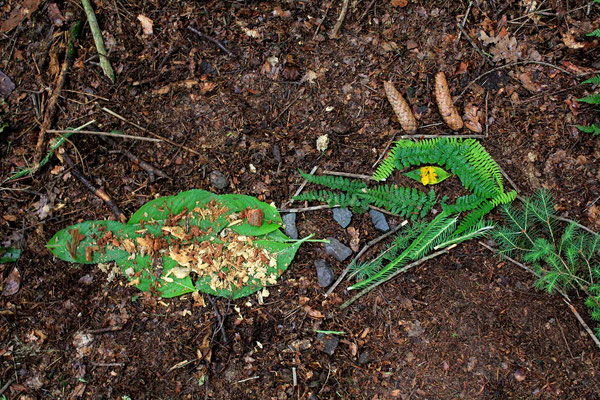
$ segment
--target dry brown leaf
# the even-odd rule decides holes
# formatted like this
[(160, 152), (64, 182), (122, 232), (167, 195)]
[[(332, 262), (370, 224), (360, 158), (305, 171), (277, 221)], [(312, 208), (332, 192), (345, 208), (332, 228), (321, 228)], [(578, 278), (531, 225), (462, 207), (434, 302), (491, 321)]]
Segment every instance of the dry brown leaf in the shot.
[(17, 268), (15, 267), (8, 276), (5, 281), (4, 286), (2, 293), (3, 296), (10, 296), (15, 294), (19, 291), (21, 282), (21, 277), (19, 272)]
[(482, 126), (480, 122), (480, 114), (477, 107), (473, 105), (466, 105), (464, 115), (464, 124), (466, 128), (476, 133), (482, 133)]
[(406, 101), (396, 89), (392, 83), (387, 80), (384, 84), (384, 88), (389, 102), (398, 118), (400, 124), (406, 133), (411, 134), (416, 133), (417, 127), (417, 123), (410, 107)]
[(439, 71), (435, 78), (435, 95), (438, 106), (438, 108), (443, 119), (450, 128), (455, 131), (460, 130), (463, 126), (463, 122), (453, 103), (444, 72)]
[(391, 0), (390, 4), (394, 7), (404, 7), (408, 5), (408, 0)]
[(309, 317), (315, 319), (319, 319), (324, 318), (323, 314), (320, 311), (310, 308), (308, 305), (303, 308)]
[(17, 1), (12, 1), (13, 8), (8, 18), (0, 22), (0, 32), (5, 33), (9, 32), (20, 24), (23, 20), (29, 16), (40, 6), (41, 0), (24, 0), (19, 5)]
[(153, 20), (141, 14), (140, 13), (137, 17), (141, 24), (144, 35), (152, 35), (153, 33)]
[(359, 248), (360, 240), (360, 231), (353, 227), (347, 227), (347, 232), (350, 237), (350, 245), (351, 249), (355, 252), (357, 252), (361, 249)]

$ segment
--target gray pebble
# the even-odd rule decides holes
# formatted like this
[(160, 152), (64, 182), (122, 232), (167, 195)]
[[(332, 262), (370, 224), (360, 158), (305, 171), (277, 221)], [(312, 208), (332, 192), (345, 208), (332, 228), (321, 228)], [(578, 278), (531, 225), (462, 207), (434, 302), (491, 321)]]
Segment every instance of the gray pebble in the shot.
[(337, 346), (338, 346), (340, 340), (337, 336), (333, 335), (330, 335), (326, 336), (322, 334), (321, 338), (321, 339), (324, 344), (324, 352), (328, 354), (329, 355), (333, 355)]
[(298, 233), (296, 225), (296, 213), (289, 213), (282, 216), (282, 220), (284, 224), (284, 231), (287, 236), (293, 239), (298, 239)]
[(340, 242), (335, 238), (329, 237), (326, 239), (330, 242), (325, 244), (325, 250), (326, 254), (333, 256), (337, 261), (342, 262), (352, 255), (352, 250)]
[(213, 186), (218, 189), (225, 189), (229, 184), (229, 180), (221, 171), (215, 170), (210, 173), (209, 178), (210, 181)]
[(370, 215), (375, 228), (383, 232), (387, 232), (390, 228), (387, 222), (386, 218), (384, 214), (376, 210), (370, 210), (369, 213)]
[(316, 268), (318, 280), (319, 285), (324, 288), (330, 286), (334, 279), (334, 274), (332, 269), (326, 261), (322, 259), (314, 261), (314, 264)]
[(368, 350), (366, 350), (362, 352), (359, 357), (358, 362), (361, 365), (367, 364), (370, 360), (370, 354)]
[(335, 208), (331, 211), (333, 211), (333, 217), (336, 222), (344, 229), (349, 226), (350, 223), (352, 218), (352, 212), (346, 207), (342, 208)]

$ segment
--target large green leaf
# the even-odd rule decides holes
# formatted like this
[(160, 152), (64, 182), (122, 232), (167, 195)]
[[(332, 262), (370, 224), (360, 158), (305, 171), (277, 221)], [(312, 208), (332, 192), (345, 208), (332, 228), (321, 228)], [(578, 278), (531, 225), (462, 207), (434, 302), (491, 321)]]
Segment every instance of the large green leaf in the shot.
[(1, 247), (0, 245), (0, 264), (5, 263), (14, 262), (18, 260), (21, 254), (21, 250), (16, 248), (10, 247)]
[(261, 209), (264, 213), (264, 219), (263, 224), (259, 227), (249, 225), (245, 219), (242, 224), (231, 227), (235, 232), (242, 235), (260, 236), (279, 229), (283, 224), (281, 217), (276, 208), (250, 196), (234, 194), (220, 195), (218, 199), (233, 212), (239, 213), (247, 209)]

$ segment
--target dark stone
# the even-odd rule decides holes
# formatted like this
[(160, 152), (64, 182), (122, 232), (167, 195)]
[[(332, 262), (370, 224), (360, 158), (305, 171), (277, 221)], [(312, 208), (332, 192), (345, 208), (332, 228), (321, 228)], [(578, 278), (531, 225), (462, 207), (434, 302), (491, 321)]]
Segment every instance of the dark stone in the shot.
[(317, 271), (318, 281), (319, 285), (324, 288), (329, 286), (333, 283), (334, 279), (334, 274), (332, 269), (329, 265), (325, 260), (320, 259), (320, 260), (313, 261)]
[(370, 354), (368, 350), (364, 350), (359, 356), (358, 363), (361, 365), (367, 364), (370, 360)]
[(324, 352), (328, 354), (329, 355), (333, 355), (338, 345), (340, 340), (337, 336), (333, 335), (329, 336), (328, 336), (323, 340), (324, 346)]
[(203, 74), (208, 75), (214, 72), (214, 69), (210, 62), (204, 60), (203, 59), (200, 65), (200, 70), (202, 73)]
[(225, 189), (229, 184), (229, 180), (221, 171), (215, 170), (210, 173), (209, 178), (210, 181), (213, 186), (218, 189)]
[(325, 244), (325, 250), (326, 254), (333, 256), (336, 260), (342, 262), (352, 255), (352, 250), (340, 242), (335, 238), (329, 237), (326, 239), (330, 242)]
[(346, 207), (342, 208), (334, 208), (332, 211), (334, 220), (344, 229), (349, 226), (350, 223), (352, 218), (352, 212)]
[(293, 239), (298, 239), (298, 233), (296, 223), (296, 213), (289, 213), (284, 215), (283, 214), (282, 218), (284, 225), (284, 231), (287, 236)]
[(383, 232), (387, 232), (390, 228), (387, 222), (386, 218), (384, 214), (376, 210), (370, 210), (369, 213), (370, 215), (375, 228)]

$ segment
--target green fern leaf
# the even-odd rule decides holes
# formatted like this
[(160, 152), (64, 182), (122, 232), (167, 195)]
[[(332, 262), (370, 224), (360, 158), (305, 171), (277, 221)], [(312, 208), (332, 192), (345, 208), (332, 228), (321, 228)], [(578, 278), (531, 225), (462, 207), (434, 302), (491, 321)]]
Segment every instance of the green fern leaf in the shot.
[(600, 93), (595, 93), (593, 94), (582, 98), (576, 99), (578, 102), (582, 102), (594, 105), (596, 105), (600, 104)]
[(585, 133), (590, 133), (596, 136), (596, 135), (600, 135), (600, 128), (598, 125), (594, 124), (587, 126), (577, 125), (576, 128)]
[(593, 77), (582, 82), (580, 83), (583, 84), (600, 84), (600, 75), (597, 75)]

